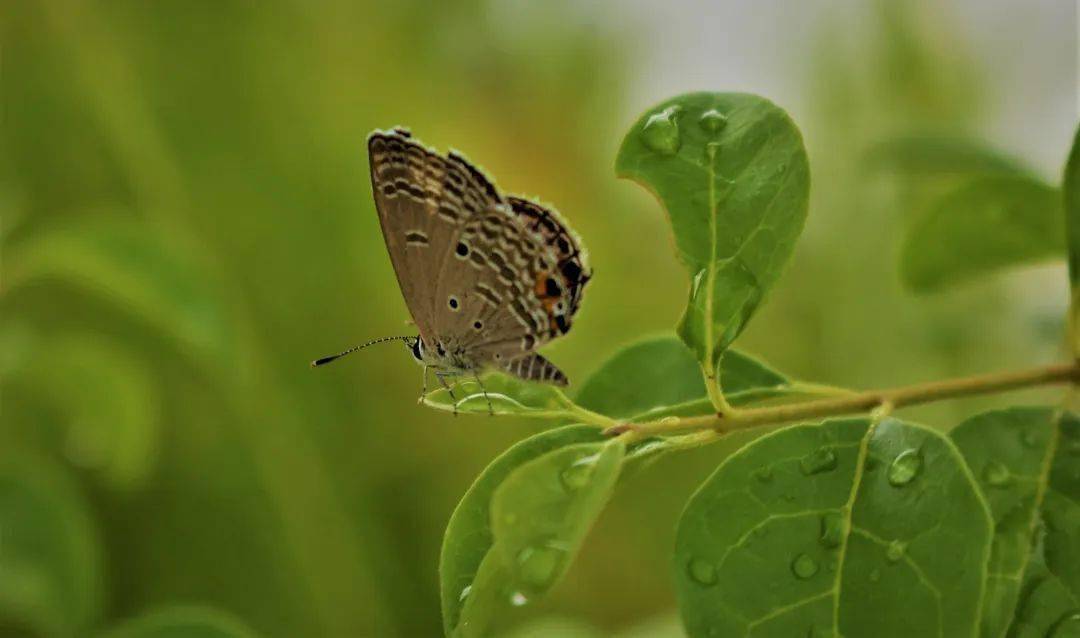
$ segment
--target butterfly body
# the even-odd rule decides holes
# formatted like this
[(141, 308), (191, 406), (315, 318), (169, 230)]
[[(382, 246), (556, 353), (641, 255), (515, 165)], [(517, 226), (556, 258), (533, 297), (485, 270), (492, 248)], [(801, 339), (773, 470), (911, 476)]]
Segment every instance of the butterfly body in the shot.
[(401, 290), (420, 335), (407, 341), (414, 357), (444, 382), (444, 377), (465, 375), (474, 377), (491, 368), (526, 379), (565, 385), (566, 377), (556, 367), (534, 351), (543, 344), (568, 332), (591, 274), (579, 239), (553, 210), (523, 198), (503, 195), (480, 170), (457, 153), (441, 154), (415, 141), (405, 129), (372, 132), (368, 143), (373, 192), (384, 238)]

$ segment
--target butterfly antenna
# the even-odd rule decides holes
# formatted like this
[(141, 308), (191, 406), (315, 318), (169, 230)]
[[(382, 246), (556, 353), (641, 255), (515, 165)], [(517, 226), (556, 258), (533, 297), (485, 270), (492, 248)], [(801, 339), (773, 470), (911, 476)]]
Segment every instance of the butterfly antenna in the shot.
[(355, 346), (347, 350), (337, 354), (325, 357), (312, 361), (311, 366), (316, 367), (324, 365), (352, 353), (372, 345), (395, 340), (401, 340), (408, 344), (415, 337), (401, 336), (392, 336), (372, 340), (368, 342)]

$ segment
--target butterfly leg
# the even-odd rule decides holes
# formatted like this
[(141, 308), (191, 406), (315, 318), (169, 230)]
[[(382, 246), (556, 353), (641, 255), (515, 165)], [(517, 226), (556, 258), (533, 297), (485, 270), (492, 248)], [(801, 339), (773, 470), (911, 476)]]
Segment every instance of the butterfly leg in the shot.
[(418, 404), (422, 404), (427, 393), (428, 371), (429, 366), (425, 365), (423, 366), (422, 383), (422, 390), (420, 395), (417, 401)]
[(442, 386), (448, 393), (452, 402), (453, 408), (453, 415), (457, 417), (457, 401), (451, 386), (447, 383), (445, 378), (447, 374), (436, 370), (435, 375)]
[(488, 410), (490, 416), (494, 416), (494, 412), (492, 404), (489, 396), (479, 376), (479, 374), (474, 372), (474, 379), (480, 388), (483, 395), (487, 404)]

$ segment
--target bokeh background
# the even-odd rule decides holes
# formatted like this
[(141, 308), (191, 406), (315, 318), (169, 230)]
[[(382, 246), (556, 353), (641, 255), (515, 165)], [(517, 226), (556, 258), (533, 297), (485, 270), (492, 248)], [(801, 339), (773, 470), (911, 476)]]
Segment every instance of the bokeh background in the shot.
[[(0, 593), (0, 636), (83, 636), (156, 608), (192, 605), (267, 636), (438, 636), (437, 568), (442, 531), (459, 496), (495, 454), (547, 424), (506, 418), (454, 417), (416, 405), (421, 373), (400, 345), (381, 346), (314, 372), (307, 362), (367, 338), (411, 332), (373, 211), (363, 139), (371, 129), (403, 124), (430, 145), (459, 148), (490, 171), (502, 188), (554, 202), (586, 240), (596, 274), (572, 334), (544, 351), (578, 382), (627, 341), (671, 329), (684, 301), (685, 275), (675, 259), (663, 214), (642, 188), (613, 178), (614, 150), (637, 113), (687, 89), (760, 92), (788, 109), (806, 136), (813, 176), (811, 215), (791, 268), (738, 345), (796, 377), (857, 387), (874, 387), (1050, 361), (1060, 356), (1067, 283), (1063, 263), (1047, 264), (929, 297), (914, 297), (900, 287), (895, 261), (902, 230), (953, 177), (939, 167), (873, 162), (875, 147), (908, 134), (968, 136), (1019, 160), (1055, 184), (1077, 121), (1076, 3), (1066, 0), (664, 2), (475, 0), (456, 2), (160, 1), (11, 0), (0, 5)], [(668, 572), (674, 525), (683, 501), (727, 451), (721, 445), (663, 461), (625, 482), (556, 595), (530, 610), (522, 635), (679, 635)], [(908, 414), (944, 428), (980, 407), (1043, 397), (1045, 393), (935, 405)]]

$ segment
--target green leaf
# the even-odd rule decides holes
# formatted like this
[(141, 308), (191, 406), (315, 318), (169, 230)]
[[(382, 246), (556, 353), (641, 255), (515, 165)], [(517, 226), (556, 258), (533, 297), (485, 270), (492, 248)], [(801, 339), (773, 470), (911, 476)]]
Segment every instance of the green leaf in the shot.
[[(582, 385), (575, 399), (579, 405), (614, 418), (639, 420), (671, 415), (705, 414), (715, 411), (707, 397), (699, 366), (690, 350), (673, 335), (643, 339), (624, 347), (600, 366)], [(734, 350), (728, 350), (721, 361), (721, 377), (726, 397), (733, 405), (744, 405), (752, 401), (778, 396), (790, 390), (789, 380), (760, 361)]]
[(784, 111), (770, 102), (755, 95), (724, 93), (691, 93), (668, 100), (645, 112), (624, 138), (616, 162), (617, 175), (637, 181), (656, 195), (667, 211), (673, 228), (679, 257), (689, 272), (691, 281), (688, 305), (678, 327), (678, 333), (711, 377), (721, 353), (737, 337), (780, 274), (803, 227), (808, 205), (809, 167), (800, 132)]
[(901, 272), (905, 284), (915, 292), (931, 292), (1006, 268), (1061, 257), (1063, 245), (1060, 194), (1057, 190), (1034, 178), (1021, 175), (990, 175), (971, 178), (935, 202), (926, 214), (908, 231), (901, 255)]
[(944, 134), (925, 133), (899, 136), (877, 144), (867, 152), (867, 164), (873, 168), (895, 170), (910, 174), (936, 176), (945, 174), (1000, 173), (1020, 174), (1030, 172), (1022, 164), (975, 139)]
[(235, 339), (228, 319), (224, 293), (215, 286), (207, 268), (192, 259), (193, 250), (175, 240), (155, 233), (149, 228), (119, 216), (87, 215), (37, 232), (12, 246), (5, 254), (5, 274), (7, 291), (26, 285), (61, 282), (109, 300), (170, 338), (184, 351), (192, 351), (216, 362), (232, 361), (231, 346)]
[(975, 635), (981, 614), (982, 584), (989, 555), (993, 522), (963, 459), (949, 440), (933, 430), (889, 418), (872, 427), (870, 420), (861, 418), (787, 427), (759, 438), (723, 462), (688, 503), (678, 527), (673, 569), (684, 622), (689, 636), (779, 636), (832, 635), (893, 637)]
[(1074, 138), (1073, 145), (1067, 161), (1063, 178), (1063, 202), (1070, 283), (1072, 291), (1071, 310), (1071, 328), (1072, 354), (1076, 357), (1080, 357), (1080, 128), (1078, 128)]
[(443, 411), (478, 414), (515, 415), (531, 417), (546, 417), (571, 416), (569, 411), (573, 404), (556, 385), (525, 381), (499, 372), (490, 372), (482, 376), (480, 384), (474, 379), (460, 377), (451, 387), (450, 391), (441, 387), (424, 394), (423, 404)]
[(950, 436), (977, 478), (994, 520), (994, 534), (987, 576), (981, 635), (987, 638), (1004, 636), (1012, 619), (1020, 593), (1021, 580), (1030, 560), (1036, 523), (1048, 476), (1059, 415), (1050, 408), (1011, 408), (981, 414), (964, 421), (950, 432)]
[(160, 436), (160, 400), (150, 372), (144, 364), (123, 350), (93, 334), (66, 334), (35, 343), (34, 356), (26, 359), (24, 368), (14, 370), (7, 380), (27, 395), (37, 395), (56, 412), (60, 432), (50, 432), (68, 459), (78, 465), (99, 473), (107, 486), (121, 490), (131, 490), (141, 485), (154, 467)]
[(1074, 138), (1074, 142), (1067, 161), (1063, 178), (1063, 195), (1068, 252), (1070, 280), (1073, 290), (1080, 288), (1080, 128), (1078, 128)]
[(1038, 538), (1023, 585), (1024, 596), (1009, 635), (1018, 637), (1039, 636), (1075, 636), (1080, 628), (1080, 551), (1080, 421), (1075, 414), (1067, 413), (1061, 418), (1057, 431), (1057, 443), (1042, 504), (1042, 533)]
[(98, 618), (102, 610), (102, 562), (101, 549), (88, 505), (71, 480), (60, 468), (43, 458), (14, 456), (8, 450), (0, 460), (0, 634), (63, 636), (82, 635)]
[(103, 633), (101, 638), (255, 638), (256, 634), (243, 623), (232, 615), (216, 609), (200, 607), (173, 607), (154, 610), (128, 620)]
[[(495, 535), (491, 523), (492, 499), (499, 486), (518, 468), (555, 450), (584, 443), (601, 443), (607, 440), (598, 428), (579, 425), (572, 425), (543, 432), (518, 443), (496, 458), (483, 472), (465, 494), (452, 515), (445, 533), (440, 558), (440, 588), (444, 628), (449, 636), (459, 624), (465, 599), (471, 597), (472, 590), (485, 594), (501, 587), (509, 576), (502, 568), (501, 558), (493, 550)], [(484, 575), (492, 583), (475, 583), (484, 561), (488, 564)]]

